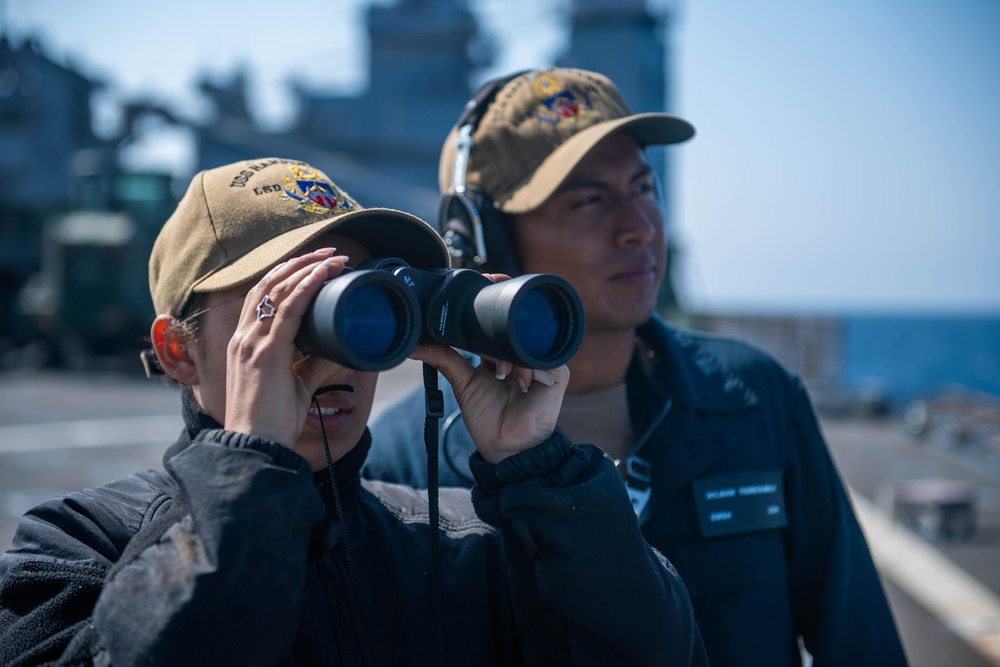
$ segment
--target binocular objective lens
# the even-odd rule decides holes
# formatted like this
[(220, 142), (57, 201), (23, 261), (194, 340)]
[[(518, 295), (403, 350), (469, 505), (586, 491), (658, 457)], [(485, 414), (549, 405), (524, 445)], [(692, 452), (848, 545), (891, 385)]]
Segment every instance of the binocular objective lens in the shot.
[(343, 305), (342, 322), (344, 341), (349, 349), (365, 360), (375, 362), (380, 360), (393, 350), (400, 324), (396, 304), (388, 293), (377, 285), (363, 285), (355, 290)]
[(556, 296), (546, 289), (534, 289), (524, 294), (518, 302), (512, 315), (513, 330), (517, 339), (527, 354), (539, 359), (544, 359), (552, 353), (558, 339), (560, 326), (556, 308)]

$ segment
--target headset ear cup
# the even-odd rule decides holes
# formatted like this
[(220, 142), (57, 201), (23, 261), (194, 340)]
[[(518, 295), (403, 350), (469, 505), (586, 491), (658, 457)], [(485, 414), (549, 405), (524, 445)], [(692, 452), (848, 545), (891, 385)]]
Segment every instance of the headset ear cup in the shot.
[(439, 232), (442, 236), (451, 258), (452, 268), (465, 268), (479, 270), (475, 262), (476, 251), (474, 239), (473, 224), (467, 207), (453, 195), (446, 194), (442, 198), (439, 206), (438, 225)]
[(500, 211), (495, 207), (491, 198), (481, 189), (471, 185), (467, 190), (467, 195), (480, 212), (487, 255), (487, 262), (478, 270), (490, 273), (502, 273), (515, 277), (523, 273), (513, 234), (512, 221), (508, 215)]
[(479, 188), (469, 186), (464, 195), (468, 202), (474, 206), (480, 217), (487, 260), (483, 265), (476, 262), (477, 252), (472, 214), (465, 203), (458, 196), (447, 194), (443, 196), (439, 206), (438, 224), (439, 230), (450, 253), (453, 268), (467, 268), (488, 273), (502, 273), (515, 277), (522, 273), (520, 262), (512, 234), (510, 217), (495, 208), (490, 197)]

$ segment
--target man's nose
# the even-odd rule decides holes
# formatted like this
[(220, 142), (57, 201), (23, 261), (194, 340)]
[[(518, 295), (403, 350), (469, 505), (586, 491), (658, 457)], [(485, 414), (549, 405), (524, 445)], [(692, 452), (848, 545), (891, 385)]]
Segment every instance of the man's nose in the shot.
[(632, 198), (627, 198), (622, 204), (616, 217), (616, 242), (623, 247), (649, 244), (655, 239), (658, 230), (662, 224), (658, 210), (653, 209)]

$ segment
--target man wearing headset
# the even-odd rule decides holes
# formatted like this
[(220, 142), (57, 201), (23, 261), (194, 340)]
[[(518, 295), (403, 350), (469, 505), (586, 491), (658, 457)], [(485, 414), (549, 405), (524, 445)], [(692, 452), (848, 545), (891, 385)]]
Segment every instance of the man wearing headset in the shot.
[[(673, 562), (688, 587), (711, 665), (799, 665), (802, 644), (816, 664), (898, 665), (907, 663), (870, 554), (801, 383), (765, 354), (742, 343), (674, 329), (659, 319), (654, 308), (667, 263), (662, 211), (654, 174), (644, 155), (645, 146), (680, 143), (694, 136), (694, 128), (682, 119), (662, 113), (631, 114), (613, 82), (594, 72), (556, 68), (523, 73), (487, 84), (472, 99), (444, 146), (441, 159), (441, 225), (455, 262), (498, 274), (551, 273), (567, 279), (579, 293), (587, 313), (583, 345), (570, 362), (571, 380), (557, 425), (572, 441), (593, 441), (618, 463), (646, 539)], [(377, 436), (364, 475), (427, 487), (426, 454), (412, 446), (425, 408), (423, 392), (417, 392), (386, 412), (373, 428)], [(471, 485), (467, 459), (474, 449), (450, 392), (446, 392), (440, 447), (442, 485)]]

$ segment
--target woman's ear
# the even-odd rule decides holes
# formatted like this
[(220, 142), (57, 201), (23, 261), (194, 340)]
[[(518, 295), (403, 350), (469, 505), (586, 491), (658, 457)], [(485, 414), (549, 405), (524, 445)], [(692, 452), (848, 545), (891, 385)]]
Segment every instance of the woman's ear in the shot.
[(188, 385), (197, 385), (199, 379), (197, 366), (194, 361), (186, 343), (172, 325), (174, 318), (168, 315), (158, 315), (152, 324), (150, 336), (151, 342), (161, 367), (165, 373), (181, 384)]

